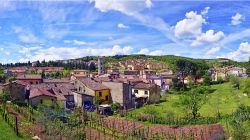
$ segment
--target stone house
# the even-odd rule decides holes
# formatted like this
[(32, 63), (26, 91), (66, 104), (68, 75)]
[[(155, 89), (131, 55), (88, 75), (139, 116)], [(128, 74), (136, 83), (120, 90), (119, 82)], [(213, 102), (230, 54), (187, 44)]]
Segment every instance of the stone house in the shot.
[(56, 95), (56, 99), (59, 106), (65, 109), (70, 109), (75, 107), (74, 94), (74, 93), (76, 90), (76, 89), (72, 83), (69, 82), (71, 81), (65, 80), (55, 79), (51, 79), (49, 80), (44, 82), (44, 83), (37, 85), (31, 85), (31, 87), (43, 89), (48, 91), (54, 95), (55, 97)]
[(20, 101), (21, 100), (25, 100), (26, 94), (26, 90), (27, 84), (25, 82), (17, 80), (16, 80), (14, 81), (13, 81), (7, 84), (3, 85), (4, 87), (3, 86), (3, 91), (5, 91), (10, 94), (12, 100), (16, 100)]
[(132, 95), (132, 85), (128, 83), (126, 83), (119, 81), (105, 81), (101, 83), (107, 87), (111, 90), (111, 99), (113, 103), (118, 103), (125, 109), (129, 109), (134, 107), (134, 99)]
[[(79, 105), (79, 102), (82, 102), (82, 106), (86, 105), (87, 104), (94, 104), (94, 98), (97, 97), (99, 98), (100, 102), (99, 104), (109, 104), (111, 100), (110, 97), (110, 90), (109, 88), (105, 86), (100, 83), (96, 82), (93, 80), (89, 78), (86, 78), (82, 79), (78, 79), (74, 81), (74, 85), (76, 88), (76, 92), (77, 94), (74, 94), (74, 97), (78, 103), (75, 104)], [(78, 94), (82, 95), (81, 96), (77, 95)], [(79, 99), (80, 96), (80, 98), (82, 97), (82, 99)]]
[(53, 105), (54, 104), (56, 100), (56, 96), (47, 90), (40, 88), (34, 87), (36, 88), (31, 88), (30, 91), (29, 101), (30, 105), (32, 105), (34, 107), (38, 107), (39, 104)]
[(20, 75), (16, 77), (17, 80), (25, 82), (27, 84), (38, 84), (42, 83), (43, 80), (41, 75), (37, 75), (31, 74), (28, 75), (26, 74), (22, 75)]
[(156, 85), (157, 84), (153, 84), (149, 83), (151, 84), (143, 83), (142, 82), (137, 84), (132, 88), (132, 94), (136, 96), (135, 97), (139, 100), (144, 100), (139, 102), (144, 103), (159, 103), (160, 101), (160, 95), (161, 97), (160, 93), (161, 91), (160, 86)]

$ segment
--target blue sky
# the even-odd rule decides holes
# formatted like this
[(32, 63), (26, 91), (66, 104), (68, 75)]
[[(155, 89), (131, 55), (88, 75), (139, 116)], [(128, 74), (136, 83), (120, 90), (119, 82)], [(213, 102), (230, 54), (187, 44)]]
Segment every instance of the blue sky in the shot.
[(84, 0), (62, 1), (57, 0), (37, 1), (1, 1), (0, 6), (0, 63), (23, 62), (39, 60), (52, 60), (78, 58), (83, 56), (100, 55), (133, 54), (162, 55), (166, 55), (170, 54), (198, 58), (213, 58), (224, 57), (239, 61), (248, 61), (250, 54), (250, 1), (239, 1), (235, 2), (225, 1), (207, 1), (203, 2), (195, 1), (185, 1), (141, 0)]

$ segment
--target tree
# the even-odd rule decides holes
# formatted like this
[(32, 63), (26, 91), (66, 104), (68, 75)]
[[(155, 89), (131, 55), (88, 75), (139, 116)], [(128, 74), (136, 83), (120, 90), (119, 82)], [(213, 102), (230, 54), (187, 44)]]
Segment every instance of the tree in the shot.
[(115, 112), (121, 108), (121, 105), (118, 103), (112, 103), (111, 105), (111, 109), (114, 113)]
[(96, 67), (94, 63), (90, 63), (89, 66), (89, 70), (91, 71), (95, 71), (96, 69)]
[(184, 82), (185, 78), (189, 75), (190, 77), (191, 75), (193, 80), (194, 78), (195, 83), (197, 78), (198, 67), (194, 62), (187, 60), (183, 60), (181, 59), (177, 61), (176, 64), (177, 70), (179, 73), (179, 77), (182, 81), (182, 87), (183, 91), (185, 89), (185, 85)]
[(182, 81), (182, 88), (184, 91), (185, 87), (184, 80), (186, 76), (190, 73), (190, 69), (188, 61), (183, 60), (179, 60), (176, 62), (177, 70), (179, 73), (179, 77)]
[(99, 96), (94, 96), (94, 102), (96, 109), (98, 115), (99, 112), (99, 107), (101, 100)]
[(70, 75), (70, 71), (68, 70), (64, 70), (63, 72), (63, 76), (66, 77)]
[(241, 104), (236, 111), (232, 113), (232, 118), (231, 122), (230, 122), (233, 128), (234, 129), (233, 134), (234, 139), (239, 140), (246, 140), (248, 136), (249, 131), (248, 131), (247, 127), (249, 127), (250, 115), (250, 107), (248, 106), (243, 105)]
[(250, 79), (245, 79), (243, 82), (243, 89), (244, 93), (250, 94)]
[(204, 79), (203, 82), (204, 85), (210, 85), (211, 81), (211, 78), (209, 74), (208, 73), (204, 75), (203, 78)]
[(247, 67), (246, 68), (246, 73), (248, 76), (249, 78), (250, 76), (250, 62), (247, 63), (249, 63)]
[(240, 81), (239, 77), (232, 75), (230, 75), (229, 78), (229, 80), (231, 84), (233, 87), (238, 87), (236, 88), (240, 89)]
[(180, 91), (182, 87), (182, 82), (176, 77), (175, 76), (172, 80), (172, 88), (175, 90)]
[(206, 91), (205, 89), (200, 87), (197, 87), (191, 90), (192, 91), (187, 91), (182, 97), (180, 101), (181, 106), (182, 104), (183, 109), (185, 109), (189, 112), (191, 112), (193, 120), (194, 119), (196, 119), (198, 115), (198, 112), (201, 107), (205, 102), (206, 95)]
[(2, 93), (0, 93), (0, 101), (3, 105), (5, 109), (6, 103), (7, 101), (11, 99), (9, 98), (11, 98), (9, 93), (5, 91)]

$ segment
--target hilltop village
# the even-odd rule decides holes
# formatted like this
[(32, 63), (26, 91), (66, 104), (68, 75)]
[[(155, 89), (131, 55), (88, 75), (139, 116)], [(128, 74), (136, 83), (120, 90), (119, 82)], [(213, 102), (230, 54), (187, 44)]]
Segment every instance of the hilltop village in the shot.
[[(106, 70), (104, 66), (105, 61), (105, 57), (99, 57), (97, 62), (91, 62), (98, 67), (98, 72), (92, 72), (82, 69), (77, 69), (69, 70), (67, 75), (59, 78), (51, 78), (50, 75), (57, 74), (59, 75), (64, 72), (64, 67), (36, 67), (36, 62), (33, 62), (31, 67), (15, 67), (4, 70), (5, 73), (9, 76), (14, 76), (14, 79), (9, 83), (2, 85), (3, 89), (10, 91), (10, 94), (13, 99), (21, 101), (27, 99), (28, 99), (31, 106), (36, 107), (47, 100), (52, 102), (57, 101), (61, 102), (60, 104), (65, 109), (70, 109), (78, 107), (91, 111), (95, 108), (99, 106), (101, 107), (108, 108), (112, 103), (116, 103), (126, 110), (139, 107), (146, 103), (158, 103), (162, 94), (166, 91), (168, 91), (173, 77), (173, 72), (169, 70), (167, 65), (163, 63), (151, 63), (144, 59), (134, 60), (130, 60), (119, 62), (119, 66), (123, 69), (113, 68)], [(98, 98), (98, 105), (95, 104), (95, 98)], [(160, 73), (156, 72), (160, 70), (162, 71)]]
[[(29, 118), (28, 120), (36, 124), (42, 125), (41, 131), (31, 133), (43, 138), (47, 138), (51, 135), (51, 128), (57, 119), (68, 125), (74, 114), (81, 111), (78, 117), (84, 119), (76, 124), (82, 124), (85, 120), (90, 122), (84, 124), (84, 137), (94, 137), (100, 140), (100, 135), (105, 135), (107, 127), (111, 132), (108, 136), (120, 138), (120, 136), (138, 139), (145, 135), (146, 126), (137, 122), (146, 122), (154, 124), (165, 124), (177, 126), (175, 128), (164, 126), (160, 128), (148, 128), (152, 131), (148, 137), (154, 138), (159, 136), (162, 132), (162, 139), (167, 139), (168, 133), (173, 132), (184, 133), (189, 130), (193, 133), (199, 133), (199, 138), (203, 135), (202, 131), (216, 130), (213, 134), (203, 134), (208, 137), (225, 137), (224, 128), (220, 125), (214, 124), (219, 121), (218, 117), (200, 116), (200, 106), (204, 104), (202, 95), (208, 95), (212, 93), (211, 85), (220, 85), (224, 86), (223, 83), (232, 82), (234, 87), (245, 87), (240, 84), (239, 79), (243, 81), (248, 80), (248, 68), (237, 66), (230, 64), (223, 65), (230, 60), (220, 59), (221, 66), (215, 65), (212, 67), (208, 67), (202, 63), (197, 63), (186, 59), (180, 60), (174, 62), (175, 70), (171, 63), (147, 58), (135, 58), (120, 60), (110, 60), (110, 57), (97, 57), (97, 59), (91, 59), (87, 61), (77, 60), (66, 60), (54, 62), (49, 62), (54, 66), (46, 66), (44, 62), (35, 61), (26, 65), (18, 64), (4, 67), (3, 72), (5, 76), (1, 78), (0, 93), (2, 93), (1, 100), (8, 115), (15, 116), (22, 115), (22, 108), (28, 112), (25, 116)], [(187, 125), (189, 124), (212, 124), (204, 127), (178, 128), (180, 125)], [(179, 108), (184, 108), (184, 113), (189, 116), (178, 118), (178, 112)], [(115, 131), (126, 126), (124, 134), (119, 132), (115, 136)], [(63, 132), (60, 128), (56, 128), (58, 133), (67, 137)], [(40, 120), (41, 116), (45, 117), (42, 122), (38, 123), (33, 121)], [(249, 90), (245, 90), (243, 95), (247, 98)], [(217, 115), (221, 115), (219, 106), (215, 113)], [(85, 118), (81, 114), (86, 112), (89, 117)], [(116, 123), (117, 126), (110, 126), (111, 122)], [(50, 120), (51, 124), (47, 124), (44, 120)], [(79, 133), (77, 133), (74, 138), (78, 139)], [(60, 63), (61, 65), (55, 67), (55, 63)], [(98, 115), (99, 117), (93, 119), (93, 115)], [(34, 117), (34, 112), (40, 115)], [(85, 127), (95, 130), (85, 130)], [(136, 119), (136, 121), (129, 121), (129, 119)], [(97, 126), (91, 126), (92, 122)], [(107, 120), (100, 119), (107, 117)], [(101, 127), (101, 130), (94, 127)], [(133, 128), (135, 131), (128, 131)], [(183, 96), (187, 100), (182, 100)], [(169, 111), (170, 109), (178, 111)], [(170, 129), (165, 132), (164, 129)], [(164, 111), (165, 107), (168, 111)], [(127, 119), (121, 118), (125, 116)], [(169, 106), (170, 103), (174, 105)], [(83, 127), (76, 127), (81, 129)]]

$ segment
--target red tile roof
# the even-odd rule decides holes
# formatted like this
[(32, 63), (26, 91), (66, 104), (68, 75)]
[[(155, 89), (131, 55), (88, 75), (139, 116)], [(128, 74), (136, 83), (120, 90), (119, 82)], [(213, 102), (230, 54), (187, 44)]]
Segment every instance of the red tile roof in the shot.
[(72, 72), (87, 72), (89, 70), (79, 69), (74, 69), (76, 70), (72, 70)]
[(44, 89), (40, 88), (31, 88), (30, 93), (30, 97), (28, 98), (34, 98), (40, 96), (50, 96), (48, 97), (56, 98), (56, 96), (50, 92)]
[(41, 75), (35, 75), (33, 74), (27, 75), (23, 74), (25, 75), (20, 75), (15, 78), (19, 80), (32, 79), (42, 79)]
[(91, 78), (85, 78), (80, 80), (84, 85), (93, 90), (102, 90), (109, 89), (109, 88), (105, 86), (100, 83), (96, 82), (95, 81), (90, 79)]
[(139, 83), (135, 85), (134, 88), (137, 89), (149, 89), (154, 86), (156, 85), (154, 84), (149, 84), (143, 83)]

